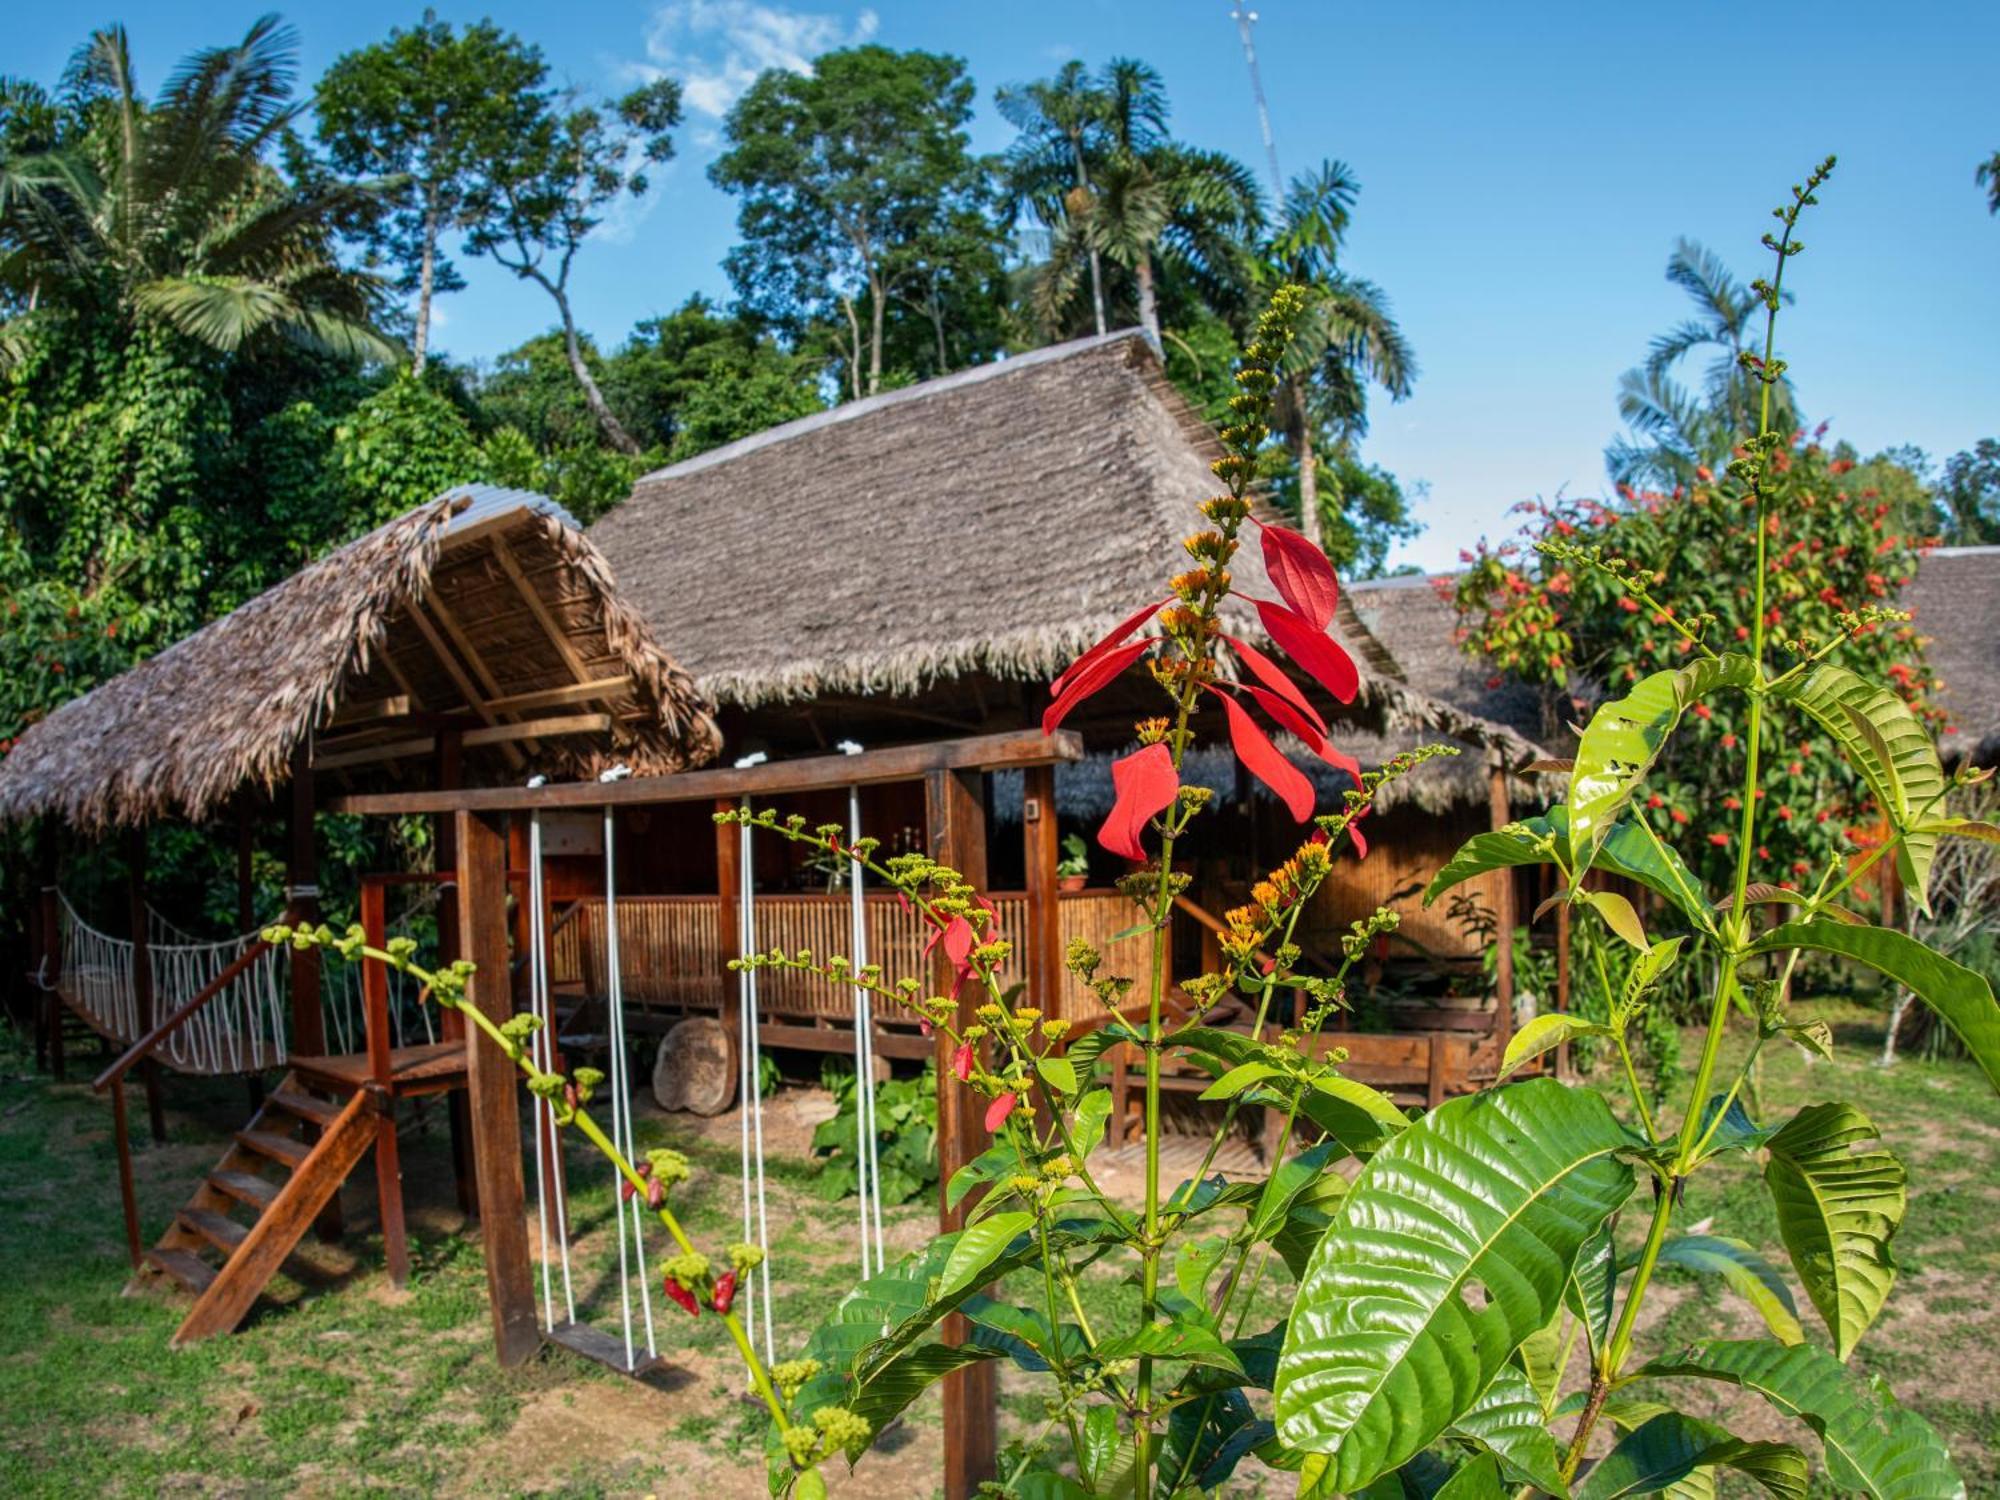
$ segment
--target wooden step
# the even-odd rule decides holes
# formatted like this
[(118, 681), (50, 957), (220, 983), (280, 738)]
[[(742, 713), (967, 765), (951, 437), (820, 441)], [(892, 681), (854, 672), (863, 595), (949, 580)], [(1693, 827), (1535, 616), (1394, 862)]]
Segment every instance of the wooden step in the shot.
[(188, 1251), (156, 1248), (144, 1252), (145, 1261), (174, 1280), (188, 1290), (198, 1294), (204, 1292), (216, 1280), (216, 1269)]
[(311, 1148), (307, 1143), (294, 1138), (262, 1130), (246, 1130), (235, 1133), (235, 1139), (247, 1149), (295, 1169), (308, 1158)]
[(209, 1210), (191, 1207), (180, 1209), (177, 1218), (181, 1224), (201, 1237), (226, 1255), (231, 1254), (242, 1242), (249, 1232), (246, 1226), (222, 1214)]
[(252, 1173), (219, 1168), (207, 1176), (207, 1184), (220, 1192), (261, 1212), (279, 1193), (279, 1185)]
[(643, 1376), (656, 1369), (669, 1367), (665, 1359), (648, 1353), (642, 1339), (635, 1340), (632, 1352), (635, 1365), (628, 1370), (622, 1338), (586, 1324), (567, 1322), (558, 1324), (548, 1332), (549, 1339), (576, 1354), (620, 1373)]
[(331, 1125), (341, 1112), (341, 1105), (290, 1089), (281, 1089), (268, 1096), (266, 1108), (275, 1108), (295, 1117), (322, 1127)]

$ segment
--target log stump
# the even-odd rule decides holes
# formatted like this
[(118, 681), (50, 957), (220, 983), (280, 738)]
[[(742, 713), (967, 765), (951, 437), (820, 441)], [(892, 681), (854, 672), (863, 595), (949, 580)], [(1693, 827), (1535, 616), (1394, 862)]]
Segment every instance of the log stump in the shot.
[(737, 1086), (737, 1062), (730, 1034), (719, 1019), (707, 1016), (688, 1017), (674, 1024), (662, 1038), (656, 1055), (652, 1083), (655, 1100), (664, 1111), (687, 1111), (706, 1117), (718, 1116), (734, 1102)]

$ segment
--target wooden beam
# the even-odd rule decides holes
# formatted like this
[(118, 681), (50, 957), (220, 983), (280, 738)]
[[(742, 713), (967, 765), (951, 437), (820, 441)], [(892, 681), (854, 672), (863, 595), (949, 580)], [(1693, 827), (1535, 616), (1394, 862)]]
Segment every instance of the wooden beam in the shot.
[[(508, 1056), (478, 1028), (467, 1028), (468, 1095), (486, 1270), (497, 1356), (503, 1367), (518, 1367), (534, 1355), (539, 1346), (527, 1229), (516, 1067)], [(456, 818), (459, 931), (465, 954), (475, 965), (467, 1000), (497, 1025), (511, 1014), (507, 917), (506, 841), (503, 816), (460, 812)]]
[[(488, 726), (498, 722), (486, 699), (498, 692), (477, 656), (464, 641), (462, 633), (445, 608), (432, 599), (428, 605), (438, 616), (437, 623), (432, 623), (423, 601), (412, 600), (407, 611), (472, 711)], [(510, 767), (518, 768), (524, 763), (519, 751), (509, 745), (502, 748)], [(462, 664), (440, 629), (466, 650), (468, 659)], [(470, 673), (477, 673), (485, 682), (476, 682)]]
[(1060, 857), (1053, 766), (1028, 767), (1024, 774), (1022, 807), (1027, 920), (1026, 972), (1029, 982), (1030, 1001), (1052, 1019), (1065, 1016), (1058, 867)]
[(768, 763), (748, 768), (725, 768), (630, 779), (612, 783), (582, 782), (535, 787), (491, 787), (452, 792), (405, 792), (353, 795), (333, 800), (329, 810), (368, 815), (441, 814), (461, 810), (488, 811), (637, 806), (753, 797), (924, 779), (933, 770), (1022, 768), (1083, 759), (1082, 740), (1065, 730), (1047, 737), (1032, 729), (865, 751), (858, 755), (835, 754)]
[(614, 676), (590, 679), (555, 687), (501, 697), (489, 701), (488, 708), (497, 714), (532, 711), (568, 706), (583, 702), (612, 699), (631, 690), (634, 681), (628, 673)]
[[(942, 1381), (945, 1500), (970, 1500), (997, 1472), (996, 1372), (992, 1363), (983, 1361), (953, 1372)], [(981, 776), (976, 770), (935, 769), (924, 776), (929, 856), (955, 869), (974, 887), (986, 885), (986, 835)], [(952, 1076), (949, 1035), (941, 1028), (936, 1033), (940, 1229), (947, 1232), (963, 1227), (970, 1198), (953, 1207), (945, 1199), (945, 1187), (959, 1168), (974, 1159), (991, 1141), (981, 1118), (979, 1099)], [(931, 983), (936, 993), (950, 993), (956, 978), (941, 945), (934, 953)], [(940, 1335), (947, 1345), (957, 1345), (970, 1337), (970, 1323), (956, 1312), (941, 1322)], [(969, 985), (960, 993), (959, 1027), (973, 1024), (982, 995)]]
[(441, 543), (441, 550), (448, 552), (461, 551), (511, 529), (537, 514), (525, 505), (490, 516), (447, 532)]
[(436, 736), (426, 736), (381, 742), (352, 749), (338, 749), (315, 756), (312, 768), (316, 773), (378, 763), (390, 760), (433, 754), (437, 745)]
[(468, 748), (490, 745), (505, 745), (518, 741), (597, 733), (608, 733), (613, 725), (610, 714), (597, 713), (537, 719), (514, 724), (497, 725), (466, 731), (462, 737), (464, 745)]
[(524, 573), (502, 534), (496, 532), (491, 539), (493, 556), (515, 587), (524, 603), (572, 674), (580, 683), (589, 677), (588, 667), (569, 639), (567, 631), (555, 620), (533, 584)]
[(326, 727), (331, 728), (347, 728), (387, 719), (406, 717), (412, 710), (411, 696), (407, 692), (364, 703), (343, 705), (334, 715)]

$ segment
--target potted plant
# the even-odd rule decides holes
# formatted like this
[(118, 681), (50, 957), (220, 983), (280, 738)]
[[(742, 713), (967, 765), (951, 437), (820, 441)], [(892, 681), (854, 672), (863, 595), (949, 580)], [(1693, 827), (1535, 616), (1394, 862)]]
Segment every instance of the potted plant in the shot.
[(1074, 832), (1065, 836), (1062, 841), (1063, 855), (1056, 867), (1060, 890), (1064, 892), (1078, 892), (1085, 889), (1088, 878), (1088, 847), (1082, 836)]

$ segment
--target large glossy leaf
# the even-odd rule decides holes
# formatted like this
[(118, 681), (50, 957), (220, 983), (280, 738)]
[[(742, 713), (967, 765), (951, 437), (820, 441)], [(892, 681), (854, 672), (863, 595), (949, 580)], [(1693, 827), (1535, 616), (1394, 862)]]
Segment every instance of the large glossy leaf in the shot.
[(1775, 1268), (1744, 1241), (1728, 1237), (1686, 1234), (1664, 1242), (1659, 1253), (1659, 1263), (1718, 1276), (1754, 1306), (1772, 1332), (1784, 1344), (1798, 1344), (1804, 1339), (1792, 1293)]
[(1615, 1314), (1618, 1273), (1612, 1225), (1607, 1223), (1587, 1239), (1574, 1261), (1569, 1279), (1564, 1291), (1564, 1304), (1582, 1321), (1592, 1354), (1602, 1352), (1608, 1344)]
[(1943, 814), (1942, 794), (1947, 783), (1933, 740), (1907, 704), (1888, 688), (1873, 684), (1845, 668), (1823, 663), (1774, 689), (1772, 699), (1795, 704), (1836, 739), (1849, 761), (1864, 778), (1878, 805), (1906, 835), (1895, 853), (1900, 873), (1916, 901), (1927, 909), (1927, 883), (1938, 834), (1920, 825)]
[(1596, 1092), (1538, 1079), (1449, 1102), (1415, 1122), (1376, 1153), (1354, 1183), (1309, 1264), (1297, 1296), (1279, 1367), (1275, 1409), (1280, 1438), (1294, 1448), (1331, 1454), (1333, 1483), (1350, 1491), (1402, 1463), (1435, 1439), (1485, 1391), (1516, 1346), (1551, 1320), (1580, 1248), (1631, 1193), (1633, 1172), (1614, 1154), (1635, 1144)]
[[(1714, 933), (1712, 910), (1701, 885), (1676, 852), (1654, 840), (1627, 818), (1615, 823), (1598, 847), (1596, 869), (1638, 882), (1667, 899), (1701, 931)], [(1535, 817), (1468, 839), (1433, 879), (1423, 895), (1426, 907), (1456, 885), (1490, 870), (1555, 862), (1546, 850), (1551, 839), (1559, 850), (1568, 848), (1568, 808), (1558, 805)]]
[(1782, 924), (1759, 939), (1749, 951), (1754, 954), (1802, 948), (1844, 956), (1872, 967), (1916, 994), (1959, 1036), (1996, 1090), (2000, 1090), (2000, 1008), (1989, 980), (1980, 973), (1956, 963), (1901, 932), (1890, 928), (1819, 921)]
[(1755, 666), (1748, 658), (1732, 654), (1719, 658), (1703, 658), (1682, 668), (1658, 672), (1640, 680), (1626, 697), (1600, 704), (1579, 740), (1567, 798), (1571, 868), (1577, 877), (1593, 865), (1595, 854), (1649, 770), (1687, 707), (1721, 686), (1747, 686), (1755, 680)]
[(1905, 1173), (1899, 1161), (1886, 1150), (1854, 1150), (1859, 1145), (1879, 1140), (1879, 1133), (1864, 1114), (1843, 1102), (1806, 1106), (1771, 1139), (1765, 1176), (1777, 1214), (1780, 1232), (1806, 1290), (1833, 1337), (1837, 1357), (1845, 1361), (1880, 1312), (1896, 1276), (1890, 1244), (1906, 1208)]
[(1482, 1454), (1460, 1466), (1436, 1493), (1434, 1500), (1506, 1500), (1508, 1492), (1502, 1483), (1499, 1467), (1493, 1456)]
[(1557, 1012), (1536, 1016), (1512, 1036), (1504, 1053), (1497, 1081), (1502, 1081), (1527, 1062), (1580, 1036), (1611, 1036), (1611, 1028), (1571, 1013)]
[[(1408, 1117), (1389, 1097), (1366, 1085), (1330, 1072), (1316, 1075), (1310, 1088), (1304, 1090), (1299, 1111), (1353, 1154), (1366, 1158), (1408, 1124)], [(1193, 1058), (1219, 1070), (1218, 1077), (1253, 1064), (1269, 1065), (1276, 1072), (1286, 1072), (1287, 1055), (1254, 1037), (1216, 1028), (1194, 1026), (1180, 1029), (1164, 1039), (1167, 1046), (1187, 1048)], [(1289, 1103), (1289, 1097), (1272, 1102)]]
[(961, 1232), (940, 1274), (939, 1297), (949, 1297), (989, 1280), (989, 1269), (1015, 1239), (1029, 1231), (1035, 1222), (1033, 1213), (1018, 1210), (995, 1214)]
[(1765, 1340), (1722, 1340), (1697, 1344), (1672, 1357), (1651, 1362), (1638, 1373), (1648, 1376), (1705, 1378), (1730, 1383), (1759, 1394), (1777, 1409), (1803, 1421), (1820, 1437), (1830, 1480), (1841, 1490), (1858, 1492), (1874, 1500), (1965, 1500), (1966, 1491), (1941, 1440), (1925, 1420), (1901, 1406), (1880, 1382), (1871, 1384), (1823, 1350), (1809, 1344), (1787, 1347)]
[(1716, 1425), (1669, 1411), (1651, 1418), (1621, 1439), (1575, 1489), (1575, 1500), (1616, 1500), (1658, 1494), (1702, 1468), (1725, 1467), (1737, 1469), (1758, 1482), (1775, 1500), (1806, 1500), (1809, 1468), (1802, 1452), (1788, 1444), (1742, 1441)]
[(1544, 1418), (1541, 1401), (1528, 1378), (1513, 1362), (1504, 1364), (1486, 1391), (1449, 1431), (1494, 1454), (1513, 1483), (1529, 1484), (1556, 1497), (1568, 1496), (1568, 1488), (1560, 1474), (1560, 1455)]

